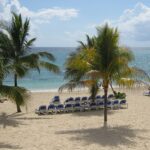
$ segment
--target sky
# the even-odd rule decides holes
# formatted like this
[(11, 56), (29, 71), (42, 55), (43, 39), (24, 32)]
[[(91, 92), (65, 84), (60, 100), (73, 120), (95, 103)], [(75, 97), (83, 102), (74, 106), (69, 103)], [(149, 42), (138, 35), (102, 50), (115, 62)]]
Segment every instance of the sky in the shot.
[(102, 0), (0, 0), (0, 20), (11, 21), (11, 12), (13, 11), (19, 13), (21, 13), (24, 18), (30, 18), (30, 38), (34, 37), (38, 38), (33, 46), (42, 47), (73, 47), (78, 46), (78, 41), (85, 41), (85, 35), (87, 34), (91, 36), (96, 35), (96, 27), (102, 26), (106, 23), (115, 28), (117, 27), (120, 34), (120, 44), (122, 45), (138, 47), (150, 47), (150, 0)]

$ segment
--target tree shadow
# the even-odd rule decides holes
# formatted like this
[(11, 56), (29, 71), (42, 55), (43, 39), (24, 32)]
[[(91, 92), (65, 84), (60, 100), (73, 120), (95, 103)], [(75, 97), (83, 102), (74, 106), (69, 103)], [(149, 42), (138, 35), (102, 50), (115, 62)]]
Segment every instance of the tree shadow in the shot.
[(133, 129), (132, 129), (128, 126), (119, 126), (117, 127), (109, 127), (95, 128), (85, 129), (75, 130), (59, 131), (55, 133), (58, 134), (69, 134), (73, 135), (70, 139), (70, 140), (83, 141), (85, 145), (89, 144), (93, 144), (94, 143), (99, 144), (103, 146), (110, 146), (114, 147), (122, 145), (134, 146), (136, 143), (135, 138), (146, 139), (148, 139), (147, 138), (139, 136), (140, 133), (147, 132), (147, 130)]
[(20, 123), (21, 125), (22, 123), (17, 120), (16, 119), (16, 118), (11, 116), (11, 117), (5, 113), (2, 113), (0, 117), (0, 125), (2, 125), (4, 129), (5, 128), (7, 127), (5, 126), (18, 127)]
[(20, 149), (22, 148), (16, 145), (13, 145), (7, 144), (0, 142), (0, 149), (7, 149), (5, 148), (10, 149)]
[(24, 115), (24, 113), (20, 113), (19, 115), (19, 113), (15, 113), (8, 115), (6, 113), (2, 113), (0, 116), (0, 126), (1, 124), (3, 128), (6, 128), (8, 126), (14, 127), (18, 127), (20, 125), (26, 125), (19, 120), (23, 120), (21, 121), (30, 120), (40, 120), (43, 119), (41, 120), (46, 119), (50, 119), (52, 118), (40, 117), (20, 117)]
[[(75, 112), (71, 114), (76, 116), (80, 117), (84, 117), (95, 116), (103, 116), (104, 114), (104, 110), (103, 109), (101, 110), (94, 110), (82, 112)], [(108, 110), (107, 114), (108, 112), (108, 115), (110, 115), (114, 114), (117, 110)]]

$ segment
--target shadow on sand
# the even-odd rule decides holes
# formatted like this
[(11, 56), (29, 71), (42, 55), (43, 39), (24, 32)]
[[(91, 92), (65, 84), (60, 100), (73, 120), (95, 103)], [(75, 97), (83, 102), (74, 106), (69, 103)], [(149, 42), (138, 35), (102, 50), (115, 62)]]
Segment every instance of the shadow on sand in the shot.
[(139, 136), (140, 133), (147, 132), (146, 130), (134, 129), (132, 129), (128, 126), (119, 126), (117, 127), (111, 127), (93, 128), (85, 129), (75, 130), (59, 131), (55, 133), (58, 134), (71, 134), (72, 136), (70, 139), (70, 140), (83, 141), (85, 145), (93, 144), (93, 143), (102, 145), (103, 146), (110, 146), (115, 147), (120, 145), (124, 145), (133, 146), (136, 144), (135, 138), (145, 139), (145, 137), (143, 137)]
[(18, 127), (20, 125), (26, 125), (20, 121), (31, 120), (41, 120), (46, 119), (50, 119), (52, 118), (40, 117), (42, 116), (38, 117), (40, 116), (36, 117), (21, 117), (25, 114), (23, 113), (14, 113), (10, 115), (5, 114), (7, 113), (2, 113), (0, 116), (0, 126), (1, 124), (3, 128), (6, 128), (8, 126), (14, 127)]
[(20, 123), (21, 125), (22, 123), (15, 118), (15, 117), (7, 115), (6, 113), (2, 113), (0, 117), (0, 125), (2, 125), (4, 129), (5, 128), (8, 126), (14, 127), (18, 127)]
[(21, 149), (21, 147), (13, 145), (7, 144), (0, 142), (0, 149), (3, 149), (1, 150), (6, 149)]
[[(72, 115), (80, 117), (84, 117), (97, 116), (103, 116), (104, 114), (104, 110), (103, 109), (101, 110), (96, 110), (81, 112), (76, 112), (72, 113)], [(118, 110), (108, 110), (108, 115), (113, 115), (116, 111), (120, 111)]]

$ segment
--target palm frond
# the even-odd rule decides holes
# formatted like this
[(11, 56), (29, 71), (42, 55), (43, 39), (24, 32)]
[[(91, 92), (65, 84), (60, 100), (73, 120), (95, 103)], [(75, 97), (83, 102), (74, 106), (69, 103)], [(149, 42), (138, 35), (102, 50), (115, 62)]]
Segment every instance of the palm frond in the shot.
[(13, 101), (14, 102), (20, 105), (24, 105), (26, 102), (26, 101), (29, 97), (29, 95), (26, 89), (25, 88), (17, 87), (2, 85), (0, 85), (0, 94), (1, 94), (6, 97)]
[(94, 81), (93, 80), (89, 80), (75, 81), (71, 80), (73, 81), (70, 81), (62, 85), (59, 89), (60, 93), (61, 92), (64, 90), (72, 91), (73, 89), (78, 88), (83, 88), (88, 87), (88, 88), (92, 86), (90, 85), (94, 84)]
[(40, 65), (41, 67), (46, 69), (54, 73), (60, 73), (59, 67), (57, 65), (44, 61), (40, 61)]
[(51, 61), (55, 61), (55, 58), (51, 53), (47, 52), (42, 51), (44, 52), (39, 52), (38, 55), (43, 58), (46, 58)]

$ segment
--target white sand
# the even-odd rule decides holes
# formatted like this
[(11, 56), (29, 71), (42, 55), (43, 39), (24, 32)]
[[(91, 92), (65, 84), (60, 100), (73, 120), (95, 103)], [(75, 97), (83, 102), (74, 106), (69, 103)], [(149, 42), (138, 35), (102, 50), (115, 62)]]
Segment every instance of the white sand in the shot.
[[(96, 111), (65, 114), (52, 115), (38, 116), (34, 113), (35, 108), (42, 104), (49, 104), (50, 99), (57, 93), (32, 93), (31, 99), (28, 103), (28, 113), (23, 107), (23, 113), (19, 114), (13, 114), (16, 110), (15, 105), (9, 102), (0, 103), (0, 112), (1, 116), (0, 121), (0, 149), (5, 150), (19, 149), (22, 150), (113, 150), (134, 150), (132, 149), (141, 150), (150, 150), (150, 97), (142, 96), (143, 90), (135, 90), (127, 92), (127, 97), (129, 108), (127, 109), (113, 110), (109, 111), (108, 120), (108, 128), (106, 129), (103, 128), (103, 111)], [(82, 92), (81, 93), (67, 94), (60, 94), (60, 96), (63, 100), (67, 97), (72, 96), (88, 95)]]

